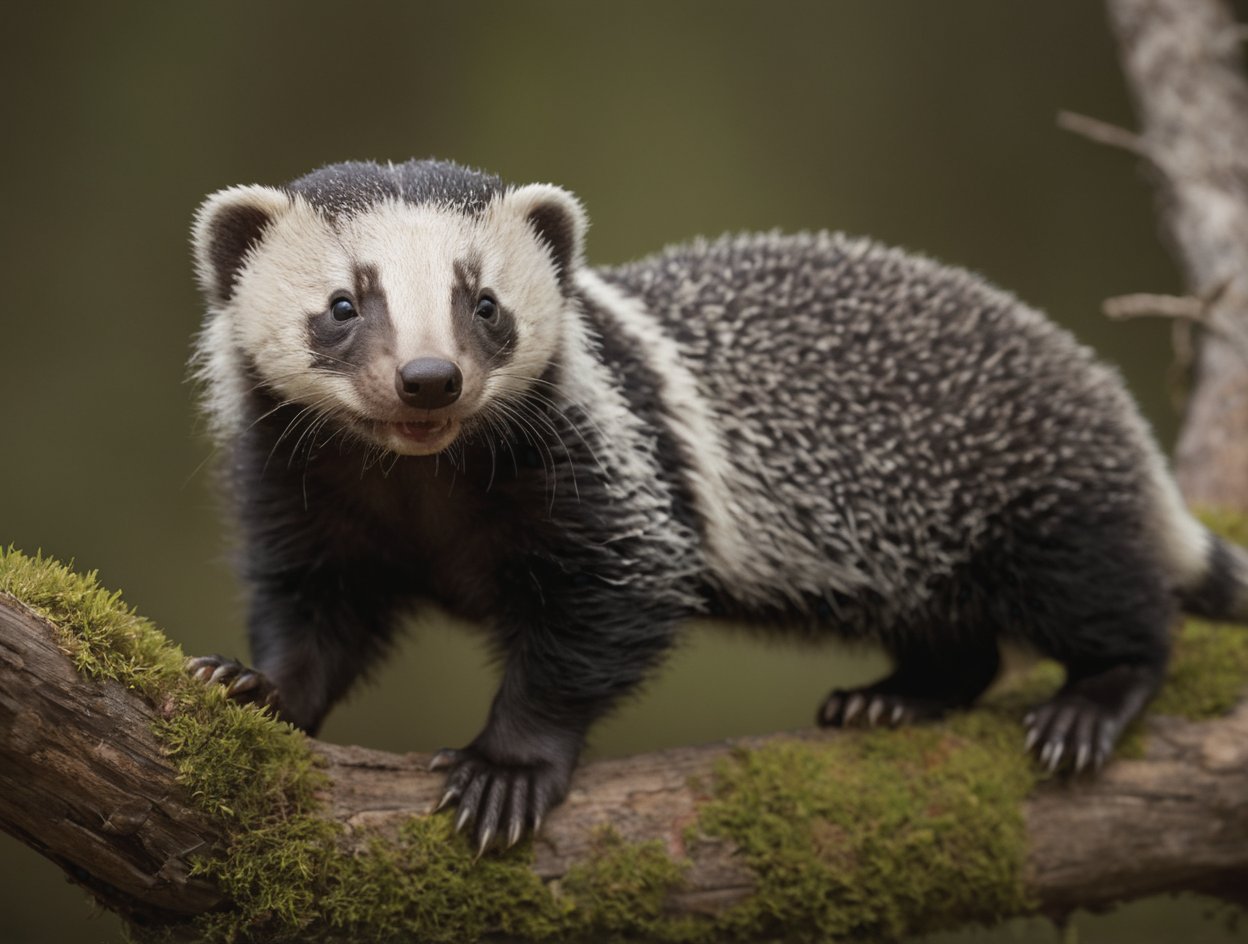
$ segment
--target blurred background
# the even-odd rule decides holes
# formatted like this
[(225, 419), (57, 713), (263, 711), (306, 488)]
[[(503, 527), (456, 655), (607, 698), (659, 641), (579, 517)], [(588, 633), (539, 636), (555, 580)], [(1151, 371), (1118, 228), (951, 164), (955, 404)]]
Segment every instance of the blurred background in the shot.
[[(676, 241), (726, 230), (835, 228), (877, 237), (975, 270), (1050, 313), (1119, 366), (1167, 448), (1177, 425), (1167, 385), (1169, 326), (1153, 322), (1109, 323), (1099, 312), (1104, 297), (1132, 291), (1179, 291), (1179, 276), (1158, 241), (1150, 188), (1131, 159), (1057, 130), (1054, 115), (1064, 107), (1130, 126), (1133, 122), (1100, 4), (1086, 0), (901, 2), (461, 2), (361, 3), (320, 2), (6, 5), (0, 247), (0, 542), (74, 561), (117, 589), (191, 653), (244, 653), (241, 598), (227, 562), (228, 540), (213, 497), (211, 450), (197, 417), (184, 363), (201, 315), (186, 247), (189, 218), (204, 194), (235, 183), (280, 183), (328, 161), (438, 156), (493, 170), (512, 182), (553, 181), (576, 191), (590, 211), (590, 261), (618, 263)], [(655, 684), (594, 733), (593, 757), (808, 725), (826, 689), (881, 672), (878, 653), (773, 648), (740, 633), (697, 627)], [(495, 676), (478, 639), (436, 613), (416, 623), (393, 661), (329, 719), (324, 738), (402, 752), (460, 744), (477, 733)], [(122, 932), (113, 916), (96, 914), (56, 868), (5, 835), (0, 839), (0, 942), (115, 942)], [(1075, 916), (1087, 941), (1247, 940), (1197, 898), (1142, 902), (1108, 916)], [(1054, 927), (1034, 921), (940, 940), (1058, 941)]]

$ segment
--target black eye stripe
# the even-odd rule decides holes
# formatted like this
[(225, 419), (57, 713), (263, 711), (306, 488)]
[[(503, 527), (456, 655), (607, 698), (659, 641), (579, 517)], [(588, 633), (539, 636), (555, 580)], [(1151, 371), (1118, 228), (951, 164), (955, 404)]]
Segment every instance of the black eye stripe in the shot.
[(453, 262), (453, 280), (450, 300), (456, 338), (462, 350), (469, 352), (472, 363), (496, 369), (509, 361), (517, 341), (515, 318), (506, 306), (484, 282), (480, 259), (470, 257)]
[(391, 321), (386, 296), (375, 266), (360, 264), (353, 271), (352, 287), (336, 286), (318, 311), (308, 315), (307, 338), (316, 368), (358, 377), (365, 367), (394, 346), (394, 327)]

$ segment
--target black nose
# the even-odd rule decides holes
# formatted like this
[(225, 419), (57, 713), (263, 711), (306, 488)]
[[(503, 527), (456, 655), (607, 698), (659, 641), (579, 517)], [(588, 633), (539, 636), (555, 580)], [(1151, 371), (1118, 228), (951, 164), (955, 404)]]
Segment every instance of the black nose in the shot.
[(456, 364), (445, 359), (425, 357), (411, 360), (396, 369), (396, 388), (401, 399), (408, 405), (424, 409), (435, 409), (447, 406), (456, 401), (462, 392), (462, 373)]

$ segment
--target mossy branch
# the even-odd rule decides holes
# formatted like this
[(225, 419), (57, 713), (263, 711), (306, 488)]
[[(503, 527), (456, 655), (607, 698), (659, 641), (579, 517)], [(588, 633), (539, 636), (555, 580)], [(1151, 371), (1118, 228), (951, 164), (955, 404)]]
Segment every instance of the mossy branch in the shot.
[(444, 815), (427, 815), (442, 781), (425, 770), (426, 758), (317, 743), (184, 677), (180, 652), (90, 577), (11, 550), (0, 555), (0, 825), (61, 865), (101, 902), (153, 937), (281, 941), (410, 939), (461, 942), (493, 937), (529, 940), (720, 940), (888, 938), (1030, 912), (1056, 912), (1169, 890), (1196, 889), (1231, 896), (1248, 888), (1248, 703), (1234, 704), (1248, 681), (1248, 636), (1238, 629), (1190, 628), (1179, 647), (1167, 710), (1198, 710), (1212, 719), (1151, 718), (1128, 759), (1118, 759), (1097, 781), (1041, 783), (1021, 750), (1018, 695), (938, 725), (884, 732), (792, 733), (589, 764), (577, 774), (571, 794), (534, 843), (477, 861)]

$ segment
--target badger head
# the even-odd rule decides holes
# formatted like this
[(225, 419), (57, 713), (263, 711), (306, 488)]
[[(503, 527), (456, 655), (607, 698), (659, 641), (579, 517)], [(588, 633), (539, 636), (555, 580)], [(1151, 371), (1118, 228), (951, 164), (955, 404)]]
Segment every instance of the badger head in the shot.
[(228, 436), (247, 421), (247, 398), (257, 389), (278, 403), (295, 404), (370, 443), (403, 455), (437, 454), (532, 388), (559, 348), (572, 273), (580, 264), (586, 221), (581, 205), (568, 192), (547, 184), (505, 188), (497, 178), (443, 162), (415, 161), (395, 166), (358, 163), (331, 165), (282, 187), (248, 186), (228, 188), (209, 197), (197, 212), (193, 232), (194, 259), (209, 313), (196, 350), (197, 371), (205, 386), (207, 411), (217, 434)]

